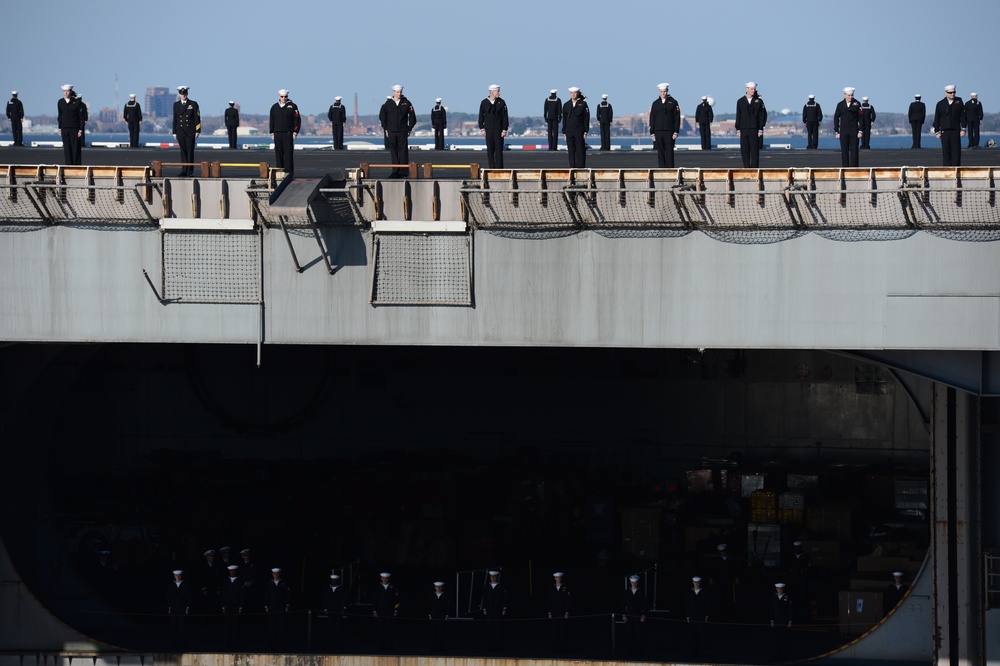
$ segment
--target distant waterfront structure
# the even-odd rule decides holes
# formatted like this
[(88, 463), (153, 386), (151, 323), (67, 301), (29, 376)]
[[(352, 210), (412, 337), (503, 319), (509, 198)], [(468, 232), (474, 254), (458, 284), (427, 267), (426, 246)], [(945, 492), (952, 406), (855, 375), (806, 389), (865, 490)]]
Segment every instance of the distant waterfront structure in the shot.
[(145, 105), (144, 109), (149, 117), (154, 118), (169, 118), (172, 114), (173, 104), (177, 97), (175, 92), (171, 89), (167, 87), (151, 87), (146, 88)]

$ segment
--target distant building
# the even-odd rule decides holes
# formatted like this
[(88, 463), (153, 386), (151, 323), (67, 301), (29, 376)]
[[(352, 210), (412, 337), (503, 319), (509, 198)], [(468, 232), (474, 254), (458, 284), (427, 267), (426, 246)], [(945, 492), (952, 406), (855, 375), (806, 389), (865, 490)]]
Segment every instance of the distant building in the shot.
[(99, 110), (99, 121), (106, 123), (114, 123), (118, 121), (120, 111), (112, 108), (105, 107)]
[(176, 99), (176, 95), (170, 88), (164, 87), (146, 87), (145, 105), (143, 109), (143, 115), (152, 118), (167, 118), (171, 116), (173, 112), (173, 104)]

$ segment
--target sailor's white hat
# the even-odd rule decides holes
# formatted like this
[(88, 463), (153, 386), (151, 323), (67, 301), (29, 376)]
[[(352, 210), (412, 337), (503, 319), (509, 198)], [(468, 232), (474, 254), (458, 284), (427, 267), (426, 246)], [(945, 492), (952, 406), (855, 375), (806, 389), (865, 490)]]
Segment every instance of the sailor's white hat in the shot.
[(722, 543), (718, 545), (717, 546), (717, 550), (721, 552), (721, 551), (725, 551), (727, 548), (727, 544), (723, 543)]
[(950, 84), (945, 86), (945, 92), (953, 92), (956, 90), (956, 86), (954, 84)]
[(602, 99), (607, 99), (608, 97), (608, 95), (607, 94), (603, 94), (601, 95)]
[(436, 581), (432, 584), (436, 587), (442, 587), (446, 584), (442, 581)]
[(235, 571), (239, 569), (239, 566), (234, 564), (235, 565), (228, 565), (226, 570)]
[(335, 101), (342, 101), (342, 97), (340, 96), (335, 96)]
[(331, 574), (330, 577), (331, 580), (338, 580), (341, 578), (340, 575), (335, 574)]
[(436, 104), (437, 103), (441, 103), (442, 102), (442, 98), (439, 97), (435, 99)]
[(776, 588), (784, 588), (786, 587), (785, 583), (779, 582), (778, 582), (774, 584), (775, 589)]
[(846, 94), (852, 94), (856, 91), (854, 87), (844, 87), (843, 89), (843, 93)]
[(636, 582), (640, 580), (640, 576), (632, 574), (634, 575), (629, 576), (628, 580), (632, 582)]
[(815, 95), (813, 94), (809, 94), (808, 97), (810, 99), (815, 99)]
[(556, 577), (560, 578), (564, 577), (564, 572), (559, 571), (552, 573), (552, 575), (555, 579)]
[(64, 91), (69, 91), (73, 90), (73, 85), (69, 84), (65, 84), (61, 86), (61, 90)]
[(136, 94), (134, 93), (130, 93), (129, 96), (131, 98), (135, 98), (136, 96)]
[(187, 93), (189, 89), (189, 87), (185, 85), (180, 85), (182, 86), (177, 86), (177, 90), (178, 92)]
[(383, 572), (378, 575), (383, 578), (387, 578), (391, 577), (391, 573), (385, 572)]
[(403, 86), (399, 84), (396, 84), (392, 86), (392, 90), (395, 91), (401, 91), (403, 90)]
[(287, 96), (288, 94), (288, 90), (284, 89), (280, 89), (278, 92), (278, 95), (281, 96)]
[(492, 84), (488, 86), (488, 90), (491, 91), (499, 91), (501, 87), (497, 84)]
[(273, 567), (271, 570), (272, 573), (281, 573), (281, 571), (282, 571), (280, 567)]
[(176, 569), (172, 571), (173, 576), (174, 575), (181, 575), (183, 574), (183, 570), (181, 569)]
[(500, 575), (500, 571), (496, 570), (489, 570), (488, 573), (488, 575), (494, 576), (498, 576)]
[(216, 551), (213, 549), (209, 549), (205, 551), (204, 550), (203, 556), (215, 555)]
[(903, 572), (899, 571), (895, 571), (891, 573), (893, 577), (903, 577)]
[(746, 88), (750, 88), (750, 87), (754, 88), (758, 87), (756, 83), (752, 81), (748, 81), (745, 85)]
[(691, 578), (692, 582), (701, 582), (702, 580), (703, 579), (699, 576), (695, 576)]
[(557, 89), (551, 89), (550, 92), (550, 94), (555, 94), (557, 93)]
[(575, 92), (579, 92), (581, 88), (574, 86), (568, 88), (568, 91), (572, 93)]
[(669, 86), (669, 83), (664, 82), (657, 85), (658, 90), (668, 90)]

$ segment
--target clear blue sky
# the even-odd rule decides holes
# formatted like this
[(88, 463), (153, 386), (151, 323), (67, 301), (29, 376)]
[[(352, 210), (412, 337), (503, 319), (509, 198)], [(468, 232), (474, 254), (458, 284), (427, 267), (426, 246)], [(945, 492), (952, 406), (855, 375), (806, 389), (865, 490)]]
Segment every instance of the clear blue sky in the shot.
[(304, 114), (324, 114), (335, 95), (342, 95), (350, 110), (356, 92), (361, 114), (375, 113), (394, 83), (400, 83), (420, 114), (428, 113), (438, 95), (452, 111), (476, 112), (489, 84), (499, 83), (512, 115), (540, 115), (549, 88), (557, 88), (565, 101), (569, 85), (579, 85), (594, 103), (606, 92), (618, 115), (647, 112), (659, 82), (668, 82), (684, 113), (692, 115), (702, 94), (716, 98), (716, 113), (731, 113), (747, 79), (757, 81), (768, 108), (799, 110), (811, 92), (831, 114), (844, 86), (852, 85), (880, 110), (904, 112), (918, 91), (930, 104), (943, 97), (943, 86), (953, 82), (964, 99), (977, 90), (987, 113), (1000, 110), (1000, 82), (992, 33), (1000, 23), (1000, 0), (961, 0), (951, 3), (926, 0), (872, 0), (850, 3), (780, 0), (747, 1), (591, 0), (477, 2), (437, 1), (250, 0), (183, 3), (110, 0), (35, 2), (25, 0), (4, 8), (4, 65), (0, 74), (0, 93), (17, 89), (29, 115), (54, 112), (62, 83), (73, 83), (93, 110), (113, 105), (115, 73), (119, 76), (120, 103), (133, 91), (142, 102), (146, 87), (188, 85), (206, 115), (220, 115), (230, 98), (239, 102), (245, 113), (266, 113), (280, 88), (288, 88)]

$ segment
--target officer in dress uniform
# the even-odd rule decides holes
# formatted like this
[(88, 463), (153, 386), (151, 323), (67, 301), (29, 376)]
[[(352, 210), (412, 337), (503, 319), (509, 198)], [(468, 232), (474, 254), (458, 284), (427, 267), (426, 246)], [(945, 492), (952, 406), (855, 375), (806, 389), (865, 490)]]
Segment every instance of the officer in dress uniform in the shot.
[(444, 591), (444, 581), (437, 581), (433, 583), (434, 590), (428, 597), (428, 619), (431, 623), (430, 638), (430, 652), (442, 652), (445, 647), (445, 623), (449, 618), (452, 601)]
[(735, 128), (740, 139), (743, 168), (759, 168), (759, 157), (760, 143), (767, 120), (767, 112), (765, 104), (757, 93), (757, 86), (753, 81), (745, 83), (746, 94), (737, 100)]
[(855, 88), (846, 86), (843, 90), (844, 99), (837, 104), (834, 117), (834, 126), (836, 137), (840, 139), (842, 167), (857, 167), (859, 161), (858, 140), (861, 136), (861, 105), (854, 97)]
[(571, 607), (569, 590), (563, 582), (564, 572), (554, 572), (553, 577), (553, 585), (548, 588), (546, 599), (547, 616), (551, 623), (551, 643), (553, 651), (560, 652), (566, 650), (567, 625)]
[(265, 584), (264, 603), (264, 611), (267, 616), (268, 624), (268, 639), (272, 648), (280, 648), (284, 642), (286, 618), (290, 610), (290, 591), (286, 583), (282, 578), (282, 569), (274, 566), (271, 570), (271, 581)]
[(324, 613), (327, 617), (328, 629), (328, 641), (331, 648), (338, 647), (342, 639), (342, 631), (343, 619), (346, 612), (345, 594), (340, 575), (333, 573), (330, 577), (329, 583), (325, 588), (323, 596), (323, 603)]
[(122, 119), (127, 123), (129, 132), (129, 147), (134, 148), (139, 147), (139, 139), (142, 117), (141, 107), (136, 100), (136, 96), (134, 93), (129, 95), (129, 100), (125, 105), (123, 109)]
[(983, 109), (976, 92), (970, 93), (970, 100), (964, 105), (966, 125), (968, 136), (968, 148), (973, 149), (979, 148), (980, 134), (980, 125), (984, 117)]
[(237, 141), (238, 131), (240, 124), (240, 116), (239, 111), (235, 106), (235, 101), (231, 100), (228, 102), (229, 106), (225, 111), (224, 118), (228, 136), (229, 146), (230, 149), (238, 149)]
[(18, 91), (14, 89), (11, 93), (11, 97), (6, 106), (6, 117), (10, 120), (14, 146), (23, 146), (23, 126), (24, 110), (22, 102), (18, 98)]
[(658, 167), (663, 168), (674, 168), (674, 145), (680, 129), (680, 111), (679, 106), (674, 98), (668, 94), (669, 83), (662, 83), (658, 85), (659, 96), (651, 105), (649, 117), (649, 132), (657, 151)]
[(346, 123), (346, 107), (343, 105), (341, 96), (335, 96), (335, 102), (329, 107), (328, 114), (328, 118), (331, 122), (333, 143), (334, 150), (344, 150), (344, 127)]
[(294, 174), (294, 142), (300, 130), (301, 119), (297, 105), (289, 99), (287, 90), (282, 89), (278, 91), (279, 100), (271, 108), (270, 113), (269, 132), (275, 145), (276, 166), (285, 170), (289, 176)]
[(192, 597), (190, 586), (183, 577), (184, 572), (181, 568), (172, 571), (173, 580), (167, 587), (167, 613), (170, 619), (170, 643), (175, 648), (183, 647), (185, 640), (186, 618), (191, 609)]
[(379, 573), (380, 581), (376, 586), (372, 594), (373, 616), (376, 621), (376, 639), (378, 650), (384, 650), (392, 648), (394, 644), (395, 620), (399, 616), (400, 602), (398, 589), (391, 581), (391, 574), (387, 572)]
[(431, 119), (435, 140), (435, 150), (444, 150), (445, 146), (445, 130), (447, 127), (447, 112), (445, 108), (442, 104), (442, 98), (436, 98), (434, 107), (431, 112)]
[(562, 129), (567, 145), (569, 156), (569, 168), (586, 168), (586, 147), (585, 138), (590, 126), (590, 112), (584, 96), (578, 87), (569, 87), (570, 99), (563, 107)]
[(84, 125), (82, 104), (73, 91), (73, 86), (69, 84), (62, 85), (63, 96), (57, 104), (58, 126), (61, 133), (64, 153), (64, 160), (67, 165), (78, 165), (82, 163), (80, 141)]
[(701, 150), (711, 150), (711, 125), (714, 121), (714, 112), (707, 96), (702, 96), (701, 101), (696, 110), (695, 120), (699, 128), (699, 132), (701, 140)]
[(597, 120), (600, 126), (601, 138), (601, 151), (611, 151), (610, 138), (610, 128), (613, 121), (613, 106), (607, 101), (608, 95), (602, 93), (602, 100), (597, 109)]
[(243, 613), (246, 590), (243, 579), (239, 575), (239, 566), (235, 564), (229, 564), (226, 568), (227, 576), (222, 585), (220, 602), (225, 624), (225, 645), (227, 649), (236, 649), (239, 645), (239, 627), (240, 617)]
[(481, 102), (478, 119), (478, 126), (486, 141), (489, 168), (503, 169), (504, 165), (503, 153), (504, 149), (504, 141), (509, 127), (507, 106), (505, 102), (500, 96), (500, 88), (498, 84), (493, 84), (488, 87), (488, 97)]
[(488, 580), (484, 583), (481, 605), (484, 617), (488, 622), (488, 646), (490, 650), (499, 650), (502, 645), (502, 620), (507, 616), (507, 590), (505, 584), (499, 580), (500, 570), (488, 570)]
[(178, 175), (182, 177), (191, 177), (195, 173), (193, 168), (195, 143), (201, 132), (201, 126), (200, 109), (197, 102), (188, 98), (189, 87), (185, 86), (178, 86), (179, 100), (175, 101), (173, 108), (173, 126), (172, 130), (175, 141), (179, 143), (181, 162), (185, 164)]
[(785, 584), (778, 581), (775, 585), (775, 592), (770, 596), (769, 605), (769, 615), (772, 634), (774, 656), (777, 660), (783, 656), (785, 645), (792, 622), (792, 603), (785, 591)]
[(622, 600), (621, 618), (624, 623), (627, 649), (630, 656), (636, 656), (642, 654), (642, 626), (646, 620), (646, 599), (645, 592), (639, 587), (640, 577), (636, 575), (632, 575), (628, 578), (629, 584), (624, 592)]
[[(399, 165), (408, 165), (409, 161), (408, 152), (408, 137), (416, 123), (416, 119), (412, 104), (402, 93), (403, 85), (395, 84), (392, 89), (393, 94), (383, 105), (379, 114), (380, 122), (386, 138), (392, 164)], [(407, 169), (400, 166), (393, 171), (389, 178), (404, 178), (407, 174)]]
[(560, 122), (563, 105), (561, 100), (557, 95), (557, 89), (551, 89), (549, 96), (544, 102), (543, 117), (547, 124), (548, 144), (548, 150), (553, 151), (557, 149)]
[(685, 619), (690, 631), (690, 647), (692, 656), (697, 658), (701, 655), (702, 647), (705, 640), (705, 629), (709, 620), (710, 604), (707, 590), (702, 588), (702, 577), (696, 576), (691, 578), (691, 586), (687, 591), (685, 597)]
[(819, 128), (823, 118), (823, 114), (820, 104), (815, 101), (815, 94), (809, 94), (807, 103), (803, 106), (802, 117), (802, 122), (806, 125), (807, 133), (807, 149), (818, 149), (818, 142)]
[(926, 106), (921, 100), (921, 95), (916, 93), (915, 100), (909, 105), (908, 112), (908, 120), (911, 125), (912, 135), (912, 149), (917, 149), (921, 148), (921, 142), (922, 126), (926, 119)]
[(869, 97), (863, 96), (861, 106), (861, 129), (862, 133), (860, 149), (870, 149), (870, 141), (871, 129), (876, 119), (877, 115), (875, 109), (869, 102)]
[(956, 95), (956, 89), (954, 85), (948, 85), (945, 89), (946, 97), (937, 103), (932, 127), (935, 136), (941, 140), (943, 155), (943, 166), (961, 166), (961, 139), (965, 134), (965, 120), (964, 105), (962, 99)]
[(884, 594), (884, 612), (886, 615), (898, 605), (906, 595), (909, 589), (909, 585), (903, 582), (903, 572), (899, 571), (892, 572), (893, 582), (888, 585)]

